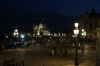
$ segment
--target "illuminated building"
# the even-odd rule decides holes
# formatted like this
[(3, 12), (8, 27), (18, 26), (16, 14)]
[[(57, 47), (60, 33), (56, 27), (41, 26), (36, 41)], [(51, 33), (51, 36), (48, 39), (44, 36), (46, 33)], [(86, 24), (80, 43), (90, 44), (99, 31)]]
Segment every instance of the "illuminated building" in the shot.
[(41, 22), (38, 26), (38, 24), (33, 24), (33, 33), (35, 33), (37, 35), (49, 35), (50, 33), (50, 32), (47, 27), (45, 23), (43, 22), (43, 18)]
[[(96, 38), (95, 35), (96, 28), (98, 28), (100, 23), (100, 13), (96, 13), (94, 8), (93, 8), (91, 13), (88, 13), (87, 10), (85, 14), (82, 14), (81, 12), (80, 19), (80, 23), (78, 24), (80, 24), (79, 28), (80, 26), (80, 32), (83, 28), (87, 33), (87, 38), (95, 39)], [(80, 33), (82, 33), (81, 31)]]

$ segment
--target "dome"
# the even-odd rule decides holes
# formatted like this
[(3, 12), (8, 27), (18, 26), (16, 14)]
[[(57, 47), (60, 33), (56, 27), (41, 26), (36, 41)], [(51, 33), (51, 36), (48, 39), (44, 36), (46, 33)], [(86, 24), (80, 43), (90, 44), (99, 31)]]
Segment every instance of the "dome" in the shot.
[(46, 25), (47, 24), (40, 23), (39, 25), (39, 29), (47, 28)]

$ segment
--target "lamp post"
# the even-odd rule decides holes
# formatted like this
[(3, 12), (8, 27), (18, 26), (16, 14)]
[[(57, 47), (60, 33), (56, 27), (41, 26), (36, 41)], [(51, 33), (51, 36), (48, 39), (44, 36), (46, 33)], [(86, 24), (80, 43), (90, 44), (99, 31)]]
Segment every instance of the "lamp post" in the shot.
[(78, 56), (77, 47), (77, 37), (79, 33), (78, 24), (79, 23), (75, 23), (75, 28), (74, 33), (76, 37), (76, 49), (75, 60), (75, 64), (73, 65), (78, 66), (79, 66), (78, 60)]
[(86, 35), (86, 31), (85, 33), (84, 29), (82, 29), (82, 40), (83, 38), (82, 43), (82, 50), (84, 50), (84, 39)]
[(18, 31), (18, 29), (15, 29), (13, 35), (16, 39), (14, 40), (17, 41), (17, 38), (19, 34)]

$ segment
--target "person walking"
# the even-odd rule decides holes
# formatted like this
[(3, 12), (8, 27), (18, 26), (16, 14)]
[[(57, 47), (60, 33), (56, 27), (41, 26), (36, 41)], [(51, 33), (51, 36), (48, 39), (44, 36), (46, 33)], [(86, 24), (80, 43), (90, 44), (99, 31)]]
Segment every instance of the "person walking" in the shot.
[(59, 55), (60, 57), (63, 56), (62, 52), (62, 48), (60, 48)]
[(54, 51), (55, 55), (56, 53), (56, 47), (53, 47)]
[(52, 49), (52, 56), (50, 56), (55, 58), (55, 52), (53, 48)]
[(66, 48), (64, 52), (66, 57), (67, 57), (67, 50)]

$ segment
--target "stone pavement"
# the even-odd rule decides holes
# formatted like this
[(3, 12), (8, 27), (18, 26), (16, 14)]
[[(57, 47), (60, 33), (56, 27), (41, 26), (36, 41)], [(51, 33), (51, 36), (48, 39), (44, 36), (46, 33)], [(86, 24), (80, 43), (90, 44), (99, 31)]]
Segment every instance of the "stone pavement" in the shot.
[[(52, 44), (47, 44), (44, 46), (42, 46), (38, 44), (35, 46), (36, 45), (31, 45), (31, 46), (25, 49), (20, 48), (15, 50), (13, 48), (11, 51), (11, 49), (1, 52), (0, 53), (0, 66), (3, 66), (3, 63), (4, 59), (15, 59), (15, 61), (19, 61), (23, 59), (24, 59), (25, 65), (26, 66), (44, 66), (42, 65), (47, 66), (74, 66), (75, 58), (75, 47), (71, 45), (59, 44), (60, 45)], [(79, 66), (96, 66), (95, 53), (95, 47), (93, 47), (90, 45), (85, 45), (85, 49), (83, 53), (80, 48), (79, 50), (78, 48), (78, 56)], [(67, 48), (64, 46), (67, 46), (68, 55), (66, 58), (65, 56), (59, 57), (58, 53), (60, 48), (65, 49), (63, 48)], [(55, 46), (57, 50), (57, 54), (55, 58), (53, 57), (51, 57), (51, 49)]]

